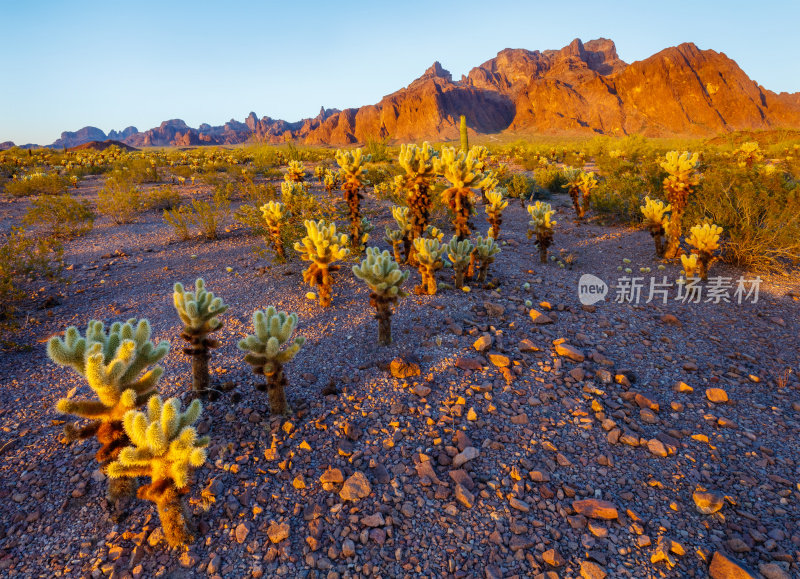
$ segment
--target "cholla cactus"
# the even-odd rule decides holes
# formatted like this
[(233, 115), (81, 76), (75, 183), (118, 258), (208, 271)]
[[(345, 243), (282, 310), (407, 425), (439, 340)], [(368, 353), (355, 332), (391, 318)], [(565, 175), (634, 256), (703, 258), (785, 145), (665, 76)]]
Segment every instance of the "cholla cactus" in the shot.
[(440, 269), (443, 265), (442, 257), (444, 250), (438, 239), (429, 239), (420, 237), (413, 240), (419, 271), (422, 277), (421, 284), (414, 289), (419, 294), (435, 295), (437, 290), (437, 285), (435, 277), (435, 272)]
[(408, 294), (400, 288), (407, 279), (410, 273), (402, 271), (387, 251), (380, 252), (379, 248), (371, 247), (367, 250), (367, 256), (360, 266), (353, 266), (352, 270), (355, 276), (365, 282), (371, 288), (370, 303), (376, 310), (376, 318), (379, 323), (379, 342), (384, 345), (391, 345), (391, 307), (400, 297), (404, 297)]
[(173, 298), (175, 308), (185, 328), (180, 336), (188, 342), (190, 346), (183, 351), (192, 357), (193, 385), (193, 392), (197, 395), (205, 396), (208, 392), (210, 385), (209, 370), (210, 350), (219, 346), (218, 341), (208, 337), (210, 333), (215, 332), (222, 328), (222, 322), (216, 317), (226, 312), (229, 306), (220, 298), (205, 289), (205, 284), (203, 278), (198, 278), (195, 283), (195, 292), (184, 291), (184, 286), (180, 283), (175, 283)]
[[(151, 329), (148, 320), (129, 319), (126, 323), (114, 322), (107, 331), (102, 321), (90, 320), (84, 337), (76, 327), (67, 328), (63, 340), (55, 336), (48, 341), (47, 354), (57, 365), (68, 366), (85, 379), (96, 396), (97, 400), (73, 400), (69, 398), (61, 398), (56, 405), (58, 412), (92, 420), (89, 424), (81, 428), (71, 424), (63, 429), (68, 441), (96, 436), (101, 446), (95, 456), (97, 461), (104, 466), (113, 461), (128, 442), (121, 422), (126, 412), (143, 404), (156, 393), (156, 387), (164, 369), (157, 365), (147, 371), (148, 367), (160, 361), (168, 353), (169, 345), (165, 340), (156, 345), (150, 341)], [(115, 501), (131, 491), (132, 485), (109, 481), (108, 498)]]
[(442, 193), (442, 198), (445, 203), (454, 213), (454, 223), (456, 234), (460, 240), (470, 236), (470, 226), (469, 219), (472, 212), (473, 202), (473, 194), (471, 187), (477, 186), (484, 177), (482, 171), (483, 163), (471, 155), (466, 155), (462, 152), (458, 152), (453, 148), (443, 148), (440, 159), (435, 160), (435, 167), (437, 172), (445, 177), (453, 185)]
[(750, 168), (756, 163), (760, 162), (764, 159), (764, 155), (757, 142), (745, 142), (734, 152), (738, 165), (743, 168), (745, 167)]
[(543, 264), (547, 263), (547, 251), (553, 240), (553, 229), (557, 222), (551, 218), (555, 213), (550, 204), (538, 200), (534, 205), (528, 205), (527, 210), (531, 218), (527, 234), (529, 239), (535, 235), (540, 257), (540, 262)]
[(708, 223), (701, 225), (695, 225), (690, 230), (690, 236), (686, 238), (686, 243), (694, 249), (693, 254), (696, 254), (699, 265), (698, 270), (702, 280), (706, 280), (708, 275), (708, 270), (710, 266), (717, 258), (714, 254), (719, 248), (719, 239), (722, 232), (722, 228), (716, 225)]
[(437, 240), (442, 243), (444, 237), (444, 233), (440, 230), (434, 226), (430, 225), (424, 230), (424, 237)]
[(291, 212), (288, 211), (283, 203), (271, 201), (260, 207), (268, 229), (271, 243), (276, 254), (280, 260), (285, 260), (285, 252), (283, 242), (283, 226), (291, 216)]
[(392, 244), (393, 251), (395, 259), (398, 263), (407, 263), (411, 254), (412, 238), (412, 226), (409, 218), (411, 210), (407, 207), (392, 206), (391, 211), (394, 219), (397, 225), (398, 229), (391, 229), (388, 227), (385, 229), (386, 235), (385, 239)]
[(478, 187), (480, 188), (484, 202), (489, 203), (487, 196), (488, 193), (496, 190), (499, 184), (499, 180), (496, 175), (495, 171), (486, 171), (484, 174), (484, 178), (478, 183)]
[(284, 364), (293, 359), (305, 341), (305, 337), (297, 336), (292, 341), (291, 337), (297, 325), (298, 320), (297, 315), (278, 311), (272, 306), (268, 306), (265, 311), (256, 311), (253, 316), (254, 335), (249, 335), (238, 343), (238, 348), (247, 353), (244, 360), (252, 367), (254, 374), (265, 376), (266, 384), (255, 386), (260, 390), (268, 391), (270, 409), (273, 414), (288, 415), (291, 411), (286, 398), (285, 389), (287, 382), (283, 369)]
[(477, 281), (485, 284), (489, 267), (494, 261), (497, 254), (500, 253), (500, 248), (493, 238), (489, 236), (485, 238), (478, 236), (475, 243), (475, 247), (474, 251), (478, 265), (478, 270)]
[(688, 255), (684, 254), (680, 258), (683, 269), (686, 277), (694, 277), (696, 272), (700, 269), (700, 265), (698, 262), (698, 256), (695, 254)]
[(402, 145), (398, 159), (398, 163), (405, 170), (405, 175), (401, 175), (396, 178), (398, 185), (406, 190), (406, 199), (410, 212), (410, 221), (412, 236), (412, 240), (422, 236), (429, 223), (431, 207), (430, 189), (436, 176), (435, 163), (437, 153), (428, 142), (424, 142), (420, 148), (413, 144)]
[(322, 182), (328, 194), (331, 195), (333, 190), (338, 186), (340, 181), (337, 173), (326, 168), (323, 178)]
[(592, 190), (596, 187), (598, 183), (593, 172), (587, 173), (581, 170), (574, 168), (569, 168), (564, 172), (567, 179), (566, 187), (571, 196), (578, 220), (584, 219), (585, 215), (588, 210), (590, 197)]
[(667, 239), (667, 246), (664, 256), (668, 259), (676, 259), (680, 250), (681, 223), (689, 195), (699, 183), (700, 178), (697, 170), (699, 163), (699, 154), (686, 152), (679, 154), (676, 150), (666, 153), (666, 160), (660, 163), (661, 167), (669, 173), (663, 182), (667, 198), (672, 208), (669, 222), (666, 227)]
[(318, 165), (315, 167), (314, 174), (318, 180), (320, 184), (324, 184), (324, 178), (327, 172), (327, 168), (323, 165)]
[(303, 260), (311, 262), (309, 266), (303, 273), (303, 280), (313, 287), (318, 287), (320, 305), (326, 307), (330, 305), (333, 280), (330, 274), (339, 270), (339, 266), (333, 263), (348, 256), (351, 251), (345, 247), (348, 243), (348, 236), (344, 234), (337, 234), (335, 222), (329, 225), (323, 220), (317, 221), (308, 220), (304, 222), (308, 235), (294, 245), (294, 249), (300, 253)]
[(473, 251), (474, 247), (469, 239), (459, 240), (455, 235), (446, 247), (447, 251), (447, 256), (453, 266), (455, 282), (455, 286), (458, 290), (464, 286), (464, 277), (473, 259)]
[(644, 217), (646, 226), (655, 243), (656, 253), (658, 257), (663, 257), (665, 249), (663, 242), (663, 238), (667, 226), (669, 222), (669, 217), (665, 214), (671, 210), (671, 205), (665, 204), (661, 201), (651, 199), (647, 195), (644, 199), (645, 205), (640, 206), (640, 210)]
[(354, 249), (360, 250), (359, 242), (362, 236), (361, 225), (360, 202), (363, 197), (360, 192), (364, 183), (365, 164), (371, 160), (371, 155), (364, 155), (360, 148), (352, 151), (336, 150), (335, 158), (340, 167), (344, 182), (343, 186), (345, 199), (348, 204), (351, 225), (350, 232), (350, 237)]
[(156, 503), (164, 535), (171, 547), (177, 547), (194, 541), (187, 523), (186, 508), (182, 498), (189, 490), (191, 471), (203, 465), (207, 459), (206, 448), (209, 443), (208, 437), (199, 437), (193, 425), (200, 416), (202, 408), (199, 400), (194, 400), (185, 412), (181, 412), (181, 401), (175, 397), (163, 402), (159, 396), (153, 396), (148, 402), (147, 414), (133, 409), (125, 414), (123, 422), (125, 432), (133, 445), (122, 449), (116, 461), (109, 465), (108, 472), (111, 479), (131, 479), (143, 476), (151, 477), (150, 484), (140, 487), (137, 492), (138, 498)]
[(508, 201), (504, 199), (502, 191), (488, 191), (486, 195), (487, 204), (485, 209), (491, 228), (489, 234), (492, 238), (496, 239), (499, 237), (500, 227), (502, 223), (502, 214), (504, 210), (508, 205)]
[(302, 162), (295, 160), (290, 160), (287, 167), (287, 172), (284, 176), (285, 180), (290, 182), (303, 183), (305, 180), (305, 171)]

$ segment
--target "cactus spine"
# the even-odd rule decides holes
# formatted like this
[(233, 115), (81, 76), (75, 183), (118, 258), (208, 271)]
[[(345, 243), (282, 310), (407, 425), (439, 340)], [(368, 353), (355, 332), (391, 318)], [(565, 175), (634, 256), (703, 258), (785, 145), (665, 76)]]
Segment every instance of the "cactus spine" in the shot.
[(469, 150), (469, 146), (467, 126), (466, 119), (465, 115), (460, 115), (460, 142), (461, 150), (465, 155)]
[(208, 437), (199, 438), (193, 425), (200, 415), (202, 408), (199, 400), (194, 400), (185, 412), (181, 412), (181, 401), (175, 397), (163, 402), (159, 396), (153, 396), (148, 402), (147, 414), (133, 409), (124, 415), (124, 430), (133, 445), (122, 449), (116, 461), (109, 465), (109, 476), (114, 479), (129, 479), (142, 476), (150, 476), (150, 484), (140, 487), (137, 492), (138, 498), (156, 503), (164, 535), (171, 547), (177, 547), (194, 541), (187, 522), (188, 517), (183, 497), (189, 490), (191, 470), (203, 465), (207, 457), (205, 448), (209, 443)]
[(285, 389), (287, 382), (283, 369), (284, 364), (293, 359), (305, 341), (305, 337), (299, 336), (290, 341), (298, 321), (297, 315), (278, 311), (272, 306), (268, 306), (265, 311), (256, 311), (253, 316), (254, 335), (249, 335), (238, 343), (238, 348), (246, 353), (245, 360), (252, 367), (254, 374), (265, 376), (266, 384), (255, 386), (260, 390), (268, 391), (270, 409), (273, 414), (289, 414), (291, 409), (286, 399)]
[(348, 236), (344, 234), (337, 234), (335, 222), (329, 225), (323, 220), (317, 221), (305, 220), (305, 226), (308, 234), (301, 241), (294, 244), (294, 249), (300, 253), (303, 260), (311, 262), (309, 266), (303, 273), (303, 280), (313, 287), (318, 287), (320, 305), (326, 307), (330, 305), (331, 301), (333, 279), (330, 274), (339, 270), (340, 266), (334, 264), (334, 262), (345, 258), (351, 251), (345, 247), (348, 243)]
[[(61, 398), (56, 405), (58, 412), (89, 419), (90, 423), (81, 429), (69, 424), (64, 430), (67, 440), (83, 439), (95, 436), (102, 445), (94, 457), (104, 467), (116, 458), (120, 451), (128, 442), (122, 423), (125, 413), (143, 404), (156, 393), (156, 387), (164, 369), (157, 365), (147, 371), (148, 367), (160, 361), (168, 352), (169, 344), (163, 341), (156, 345), (150, 341), (151, 329), (148, 320), (129, 319), (126, 323), (116, 322), (106, 329), (102, 321), (90, 320), (84, 337), (76, 327), (67, 328), (63, 340), (55, 336), (48, 341), (47, 354), (57, 365), (68, 366), (85, 379), (96, 396), (96, 400), (73, 400), (69, 398)], [(108, 496), (109, 500), (116, 500), (133, 490), (128, 482), (109, 481)]]
[(407, 279), (410, 273), (402, 271), (387, 251), (380, 252), (379, 248), (371, 247), (367, 249), (367, 258), (361, 262), (360, 266), (353, 266), (352, 270), (355, 276), (365, 282), (371, 290), (370, 303), (376, 310), (376, 318), (379, 323), (379, 344), (388, 345), (392, 343), (391, 330), (391, 324), (392, 306), (400, 297), (404, 297), (408, 294), (400, 288)]
[(555, 212), (549, 204), (541, 201), (537, 201), (534, 205), (528, 205), (527, 210), (531, 218), (527, 235), (529, 239), (534, 235), (536, 236), (536, 242), (539, 250), (540, 258), (540, 262), (543, 264), (547, 263), (547, 251), (553, 240), (553, 229), (557, 222), (551, 219)]
[(666, 154), (666, 160), (660, 163), (661, 167), (669, 173), (663, 182), (667, 198), (672, 208), (671, 216), (666, 228), (667, 240), (667, 247), (663, 256), (669, 259), (676, 259), (680, 250), (681, 222), (688, 201), (688, 197), (699, 183), (700, 179), (697, 169), (699, 165), (699, 154), (686, 152), (671, 151)]
[(491, 228), (488, 235), (495, 239), (499, 238), (500, 228), (502, 221), (502, 214), (504, 210), (508, 205), (508, 201), (505, 200), (501, 191), (490, 191), (485, 194), (487, 202), (485, 209)]
[(453, 236), (447, 247), (448, 252), (447, 255), (453, 266), (455, 281), (455, 286), (458, 290), (464, 286), (464, 277), (471, 262), (474, 248), (470, 240), (466, 239), (459, 241), (457, 237)]
[(470, 226), (469, 219), (472, 213), (473, 201), (473, 194), (471, 187), (476, 186), (485, 177), (481, 171), (484, 164), (473, 155), (471, 151), (468, 155), (457, 151), (453, 148), (443, 148), (440, 159), (435, 162), (437, 172), (443, 175), (453, 185), (442, 193), (442, 199), (454, 214), (454, 225), (459, 241), (470, 236)]
[(371, 161), (371, 155), (364, 155), (360, 148), (352, 151), (336, 150), (335, 158), (340, 167), (343, 176), (345, 180), (343, 186), (345, 199), (348, 205), (351, 226), (350, 231), (350, 239), (353, 245), (353, 249), (359, 251), (362, 237), (360, 206), (360, 202), (363, 197), (360, 192), (364, 183), (364, 177), (365, 163)]
[(644, 199), (645, 205), (640, 206), (640, 210), (644, 217), (646, 226), (655, 243), (656, 253), (657, 257), (664, 257), (665, 248), (663, 241), (663, 237), (670, 218), (665, 214), (671, 210), (671, 205), (651, 199), (647, 195)]
[(443, 262), (441, 258), (444, 250), (438, 239), (417, 238), (413, 240), (419, 271), (422, 279), (420, 285), (415, 288), (415, 291), (420, 294), (436, 295), (437, 285), (435, 277), (435, 272), (443, 266)]
[(474, 253), (478, 264), (478, 272), (477, 281), (485, 284), (489, 267), (494, 261), (497, 254), (501, 251), (494, 239), (490, 235), (485, 238), (478, 236), (475, 243)]
[(217, 341), (209, 337), (210, 333), (218, 331), (223, 325), (217, 316), (222, 314), (230, 307), (222, 302), (224, 301), (205, 289), (205, 283), (202, 278), (198, 278), (195, 283), (195, 292), (187, 292), (181, 283), (175, 283), (173, 298), (174, 306), (185, 328), (180, 336), (188, 342), (190, 346), (183, 351), (192, 357), (193, 385), (193, 392), (197, 395), (205, 396), (208, 392), (210, 387), (209, 366), (210, 350), (220, 346)]
[(285, 252), (282, 233), (284, 223), (288, 220), (291, 214), (286, 208), (284, 204), (276, 201), (271, 201), (260, 207), (268, 229), (270, 237), (270, 241), (277, 256), (281, 261), (285, 260)]

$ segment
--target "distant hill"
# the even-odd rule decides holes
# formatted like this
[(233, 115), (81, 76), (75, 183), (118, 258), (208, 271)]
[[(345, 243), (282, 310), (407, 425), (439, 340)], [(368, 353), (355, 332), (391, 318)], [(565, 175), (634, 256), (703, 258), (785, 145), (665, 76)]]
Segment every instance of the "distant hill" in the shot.
[(100, 151), (104, 150), (112, 146), (116, 146), (121, 149), (127, 151), (135, 151), (139, 150), (125, 143), (116, 140), (110, 140), (99, 141), (92, 141), (68, 148), (69, 151), (92, 149)]

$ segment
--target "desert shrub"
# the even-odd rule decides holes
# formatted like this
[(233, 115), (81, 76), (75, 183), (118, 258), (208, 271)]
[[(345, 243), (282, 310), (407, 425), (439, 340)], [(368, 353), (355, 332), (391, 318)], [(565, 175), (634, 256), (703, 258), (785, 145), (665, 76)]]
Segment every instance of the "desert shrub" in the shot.
[(187, 240), (191, 238), (190, 227), (193, 223), (193, 212), (191, 207), (185, 205), (169, 209), (165, 209), (163, 213), (163, 218), (165, 222), (173, 228), (180, 240)]
[(98, 193), (97, 208), (99, 213), (108, 217), (116, 224), (131, 223), (143, 207), (141, 191), (129, 180), (113, 176), (108, 178), (102, 190)]
[(653, 192), (644, 178), (636, 174), (628, 172), (620, 175), (613, 174), (602, 180), (597, 188), (592, 193), (590, 200), (592, 209), (599, 213), (608, 215), (617, 220), (628, 223), (639, 222), (641, 218), (641, 213), (639, 209), (642, 199)]
[(129, 158), (115, 165), (110, 176), (115, 178), (129, 181), (138, 184), (159, 181), (159, 176), (155, 160), (143, 157)]
[(555, 166), (549, 166), (537, 168), (533, 172), (534, 176), (534, 180), (538, 186), (552, 193), (559, 193), (564, 191), (563, 187), (567, 181), (562, 170)]
[(243, 183), (240, 189), (242, 199), (246, 202), (257, 207), (257, 208), (270, 201), (275, 200), (277, 191), (275, 185), (271, 184), (256, 183), (251, 179), (246, 179)]
[(535, 184), (535, 181), (526, 175), (520, 173), (516, 173), (511, 175), (504, 185), (507, 192), (508, 197), (523, 200), (529, 199), (532, 195)]
[(62, 249), (60, 244), (52, 238), (42, 237), (37, 238), (27, 235), (23, 228), (14, 228), (9, 234), (0, 236), (0, 317), (9, 317), (13, 312), (13, 301), (25, 296), (22, 285), (26, 281), (42, 277), (55, 278), (61, 270), (62, 265)]
[(35, 172), (18, 177), (9, 181), (5, 185), (5, 192), (13, 197), (22, 197), (34, 195), (56, 195), (64, 193), (67, 189), (69, 184), (68, 178), (54, 173)]
[(204, 237), (209, 240), (217, 239), (219, 226), (224, 219), (228, 216), (230, 209), (230, 201), (224, 191), (218, 189), (210, 202), (195, 199), (192, 201), (193, 221), (199, 228)]
[(67, 193), (56, 197), (40, 198), (33, 201), (23, 218), (23, 224), (27, 226), (39, 226), (49, 235), (60, 238), (65, 238), (84, 235), (93, 229), (94, 214), (88, 201), (75, 199)]
[(143, 202), (143, 208), (149, 210), (158, 210), (160, 211), (172, 209), (180, 205), (181, 199), (180, 194), (167, 184), (150, 190), (145, 194)]
[(388, 145), (386, 138), (378, 140), (378, 139), (369, 138), (366, 143), (364, 149), (366, 154), (370, 155), (373, 163), (387, 162), (391, 161), (392, 155)]
[(800, 262), (800, 186), (779, 171), (765, 170), (764, 166), (738, 167), (734, 163), (716, 162), (707, 167), (704, 172), (702, 185), (691, 199), (684, 218), (686, 223), (699, 223), (707, 219), (722, 227), (725, 233), (722, 258), (726, 262), (758, 270), (783, 270)]
[(388, 165), (375, 166), (371, 167), (365, 171), (366, 177), (366, 181), (374, 186), (385, 184), (390, 185), (394, 185), (394, 178), (402, 172), (401, 167), (396, 167), (386, 164)]

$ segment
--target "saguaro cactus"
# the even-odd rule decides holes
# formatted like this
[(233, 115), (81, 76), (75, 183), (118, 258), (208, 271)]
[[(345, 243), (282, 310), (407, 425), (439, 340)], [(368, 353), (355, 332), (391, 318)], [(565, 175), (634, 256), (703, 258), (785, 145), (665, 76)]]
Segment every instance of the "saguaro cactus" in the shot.
[(309, 266), (303, 273), (303, 280), (313, 287), (318, 287), (320, 306), (327, 307), (331, 302), (333, 280), (330, 274), (339, 270), (340, 266), (333, 264), (337, 261), (343, 259), (351, 252), (345, 247), (348, 243), (348, 236), (344, 234), (337, 235), (335, 222), (328, 225), (324, 220), (316, 221), (307, 220), (304, 222), (308, 235), (294, 245), (294, 249), (300, 253), (303, 260), (311, 262)]
[(672, 208), (670, 219), (666, 227), (667, 245), (664, 255), (667, 259), (676, 259), (680, 250), (681, 222), (687, 203), (688, 197), (699, 183), (700, 179), (697, 169), (699, 165), (699, 154), (686, 152), (671, 151), (666, 154), (666, 160), (660, 163), (661, 167), (667, 171), (668, 175), (663, 182), (667, 198)]
[(293, 359), (305, 341), (304, 337), (298, 336), (290, 340), (298, 321), (297, 315), (278, 311), (272, 306), (268, 306), (265, 311), (256, 311), (253, 316), (254, 335), (249, 335), (238, 343), (238, 348), (246, 353), (245, 360), (252, 368), (254, 373), (265, 377), (266, 384), (257, 385), (256, 389), (268, 391), (270, 410), (273, 414), (289, 414), (291, 409), (286, 399), (285, 388), (288, 383), (283, 370), (284, 364)]
[(458, 290), (464, 286), (464, 277), (471, 262), (474, 248), (472, 242), (468, 239), (460, 240), (454, 235), (447, 247), (447, 256), (453, 265), (455, 286)]
[(452, 148), (443, 148), (441, 158), (435, 161), (436, 171), (447, 179), (453, 185), (442, 193), (442, 198), (454, 214), (454, 225), (459, 241), (470, 236), (470, 225), (469, 220), (473, 205), (473, 194), (471, 187), (476, 186), (483, 179), (484, 175), (478, 167), (482, 167), (482, 162), (476, 159), (471, 155), (467, 155)]
[(283, 178), (287, 181), (302, 183), (305, 181), (305, 172), (303, 164), (299, 161), (293, 160), (288, 162), (287, 171)]
[(218, 331), (223, 325), (217, 316), (223, 314), (229, 307), (223, 300), (205, 289), (205, 283), (202, 278), (198, 278), (195, 283), (195, 292), (187, 292), (181, 283), (175, 283), (173, 298), (175, 308), (185, 328), (180, 336), (188, 342), (190, 346), (183, 351), (192, 357), (193, 385), (193, 392), (197, 395), (206, 396), (210, 386), (209, 370), (210, 350), (219, 346), (217, 341), (209, 337), (210, 333)]
[(437, 290), (437, 285), (435, 277), (435, 272), (443, 267), (443, 262), (441, 258), (444, 250), (438, 239), (416, 238), (414, 242), (415, 253), (418, 265), (418, 269), (422, 278), (420, 285), (415, 288), (416, 292), (422, 294), (435, 295)]
[(401, 145), (398, 163), (405, 170), (405, 175), (399, 177), (399, 183), (406, 191), (406, 199), (410, 212), (410, 222), (412, 235), (411, 240), (422, 237), (429, 224), (431, 205), (430, 190), (436, 176), (435, 163), (437, 153), (428, 142), (424, 142), (420, 148), (413, 144)]
[(392, 306), (400, 297), (404, 297), (408, 294), (400, 288), (407, 279), (410, 273), (402, 271), (387, 251), (380, 252), (379, 248), (371, 247), (367, 249), (367, 258), (361, 262), (360, 266), (353, 266), (352, 270), (355, 276), (365, 282), (371, 290), (370, 299), (370, 304), (376, 308), (376, 318), (379, 323), (379, 344), (388, 345), (392, 343), (391, 330), (391, 324)]
[(114, 479), (129, 479), (142, 476), (150, 476), (150, 484), (140, 487), (137, 492), (138, 498), (156, 503), (157, 508), (164, 535), (170, 546), (176, 547), (193, 542), (194, 538), (189, 529), (187, 511), (182, 497), (189, 492), (191, 471), (205, 463), (207, 456), (205, 448), (209, 443), (208, 437), (199, 437), (193, 425), (201, 414), (202, 408), (199, 400), (194, 400), (183, 413), (180, 400), (173, 397), (162, 403), (160, 396), (153, 396), (148, 402), (147, 414), (133, 409), (124, 415), (124, 430), (133, 445), (122, 449), (116, 461), (108, 466), (109, 476)]
[(491, 224), (491, 228), (489, 234), (493, 239), (498, 239), (502, 222), (502, 214), (504, 210), (508, 205), (508, 201), (505, 200), (501, 191), (490, 191), (485, 194), (487, 202), (485, 209), (489, 223)]
[(465, 115), (460, 115), (460, 139), (461, 151), (466, 154), (469, 150), (468, 132), (467, 127), (466, 119)]
[(351, 241), (354, 249), (358, 251), (362, 235), (361, 226), (360, 202), (363, 197), (359, 191), (363, 188), (365, 164), (371, 160), (371, 155), (364, 155), (360, 148), (352, 151), (336, 150), (335, 158), (340, 167), (344, 182), (343, 186), (345, 199), (348, 204), (351, 225), (350, 232)]
[(702, 225), (695, 225), (690, 230), (690, 236), (686, 238), (686, 243), (694, 249), (692, 253), (697, 255), (697, 260), (699, 263), (698, 270), (702, 280), (707, 280), (708, 270), (711, 264), (718, 259), (714, 254), (719, 248), (719, 239), (723, 229), (715, 224), (705, 223)]
[[(169, 345), (165, 340), (156, 345), (150, 341), (151, 329), (148, 320), (129, 319), (126, 323), (114, 322), (107, 331), (102, 321), (90, 320), (84, 337), (75, 326), (67, 329), (63, 339), (54, 336), (48, 341), (47, 354), (57, 365), (68, 366), (85, 379), (97, 398), (93, 400), (60, 399), (56, 406), (58, 412), (89, 419), (90, 423), (81, 429), (69, 424), (64, 430), (68, 441), (96, 436), (101, 446), (94, 458), (104, 467), (116, 458), (120, 451), (128, 442), (122, 423), (125, 413), (143, 404), (156, 393), (156, 387), (164, 369), (157, 365), (146, 369), (161, 360), (168, 353)], [(109, 481), (108, 498), (115, 501), (131, 491), (131, 484)]]
[(500, 248), (492, 237), (488, 236), (485, 238), (478, 236), (475, 243), (474, 253), (478, 264), (478, 270), (477, 281), (485, 284), (489, 267), (494, 261), (497, 254), (501, 252)]
[(409, 260), (413, 238), (412, 226), (409, 219), (410, 209), (407, 207), (391, 206), (392, 215), (397, 225), (398, 229), (391, 229), (387, 226), (385, 230), (386, 234), (385, 239), (392, 244), (393, 251), (395, 259), (398, 263), (405, 263)]
[(665, 204), (661, 201), (651, 199), (647, 195), (644, 199), (645, 205), (639, 207), (645, 219), (645, 224), (650, 234), (654, 240), (657, 257), (663, 257), (665, 249), (663, 241), (663, 237), (665, 233), (665, 229), (668, 225), (670, 217), (665, 214), (671, 210), (671, 205)]
[(271, 201), (260, 207), (267, 226), (270, 237), (270, 241), (277, 256), (281, 260), (285, 260), (285, 253), (282, 234), (284, 225), (291, 215), (282, 202)]
[(557, 222), (551, 219), (555, 212), (549, 204), (541, 201), (537, 201), (534, 205), (528, 205), (527, 210), (531, 218), (527, 234), (529, 239), (535, 234), (540, 256), (540, 262), (543, 264), (547, 263), (547, 251), (553, 240), (553, 229)]

